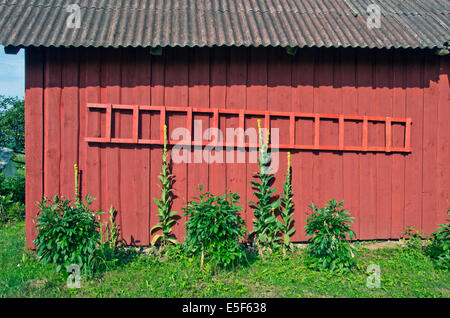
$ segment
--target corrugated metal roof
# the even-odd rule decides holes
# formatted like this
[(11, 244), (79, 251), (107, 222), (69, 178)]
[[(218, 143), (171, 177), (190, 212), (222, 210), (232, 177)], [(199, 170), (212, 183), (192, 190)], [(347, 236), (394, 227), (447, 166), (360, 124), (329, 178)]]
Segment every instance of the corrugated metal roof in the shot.
[[(423, 48), (442, 48), (449, 39), (450, 0), (391, 0), (387, 1), (367, 0), (134, 0), (0, 0), (0, 44), (16, 46), (76, 46), (113, 47), (198, 46), (270, 46), (315, 47)], [(381, 7), (381, 27), (369, 29), (366, 23), (368, 17), (367, 8), (373, 2)], [(75, 3), (81, 7), (80, 29), (70, 29), (65, 24), (71, 12), (66, 11), (67, 6)]]

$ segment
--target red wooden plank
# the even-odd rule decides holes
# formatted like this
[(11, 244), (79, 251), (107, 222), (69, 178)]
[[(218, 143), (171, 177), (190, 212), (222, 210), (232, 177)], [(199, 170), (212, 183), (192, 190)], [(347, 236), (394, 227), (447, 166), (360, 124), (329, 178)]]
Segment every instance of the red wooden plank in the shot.
[[(135, 150), (133, 146), (122, 146), (118, 148), (120, 159), (120, 191), (121, 211), (123, 219), (122, 230), (125, 241), (130, 245), (141, 244), (140, 240), (136, 236), (138, 231), (137, 204), (137, 199), (134, 181), (137, 174), (137, 163), (135, 157)], [(119, 136), (126, 136), (130, 141), (134, 141), (133, 132), (134, 110), (136, 106), (136, 93), (134, 89), (136, 86), (136, 51), (133, 49), (121, 49), (121, 56), (120, 65), (121, 69), (120, 76), (120, 103), (130, 105), (129, 109), (133, 112), (126, 113), (116, 112), (118, 118), (119, 130)]]
[(44, 94), (43, 85), (45, 56), (43, 48), (28, 48), (25, 52), (25, 150), (25, 156), (27, 171), (25, 183), (26, 233), (26, 244), (27, 248), (34, 248), (33, 240), (36, 238), (35, 224), (35, 220), (38, 210), (36, 203), (42, 199), (43, 191), (43, 139), (44, 135), (43, 130), (44, 119), (43, 110), (43, 98)]
[[(292, 56), (287, 54), (283, 48), (270, 48), (268, 51), (268, 101), (267, 109), (271, 112), (278, 112), (289, 113), (292, 109), (292, 84), (291, 80), (292, 62)], [(271, 148), (271, 172), (275, 177), (273, 184), (273, 188), (277, 188), (281, 192), (283, 188), (284, 175), (287, 168), (287, 151), (278, 151)], [(274, 139), (277, 128), (280, 140), (286, 140), (288, 143), (290, 138), (284, 139), (285, 136), (289, 136), (289, 120), (290, 116), (285, 118), (275, 117), (271, 117), (268, 123), (266, 118), (266, 127), (271, 130), (270, 141), (271, 144), (278, 141)]]
[[(338, 57), (337, 53), (333, 54), (329, 54), (327, 50), (320, 49), (318, 58), (320, 63), (317, 75), (318, 86), (320, 87), (320, 91), (317, 95), (317, 103), (315, 106), (315, 112), (320, 113), (327, 113), (338, 114), (342, 112), (342, 100), (339, 95), (341, 84), (340, 73), (336, 71), (335, 61)], [(319, 195), (318, 199), (315, 203), (322, 206), (330, 200), (335, 198), (339, 201), (343, 200), (342, 173), (342, 157), (339, 153), (325, 152), (317, 156), (317, 172), (318, 176), (316, 179)], [(338, 125), (336, 121), (324, 120), (320, 120), (320, 130), (318, 143), (322, 146), (334, 145), (334, 147), (338, 147)]]
[[(138, 229), (136, 235), (138, 240), (144, 245), (150, 245), (150, 204), (151, 198), (150, 187), (158, 181), (157, 179), (150, 179), (151, 149), (144, 146), (137, 146), (135, 150), (135, 157), (137, 168), (137, 172), (135, 176), (136, 204), (136, 214), (138, 222)], [(145, 49), (138, 49), (136, 56), (136, 89), (136, 102), (140, 104), (151, 104), (151, 90), (150, 86), (151, 76), (151, 63), (148, 57), (148, 51)], [(145, 114), (141, 113), (137, 120), (140, 125), (141, 136), (147, 136), (151, 137), (151, 118), (150, 114)]]
[[(405, 183), (405, 154), (392, 154), (392, 214), (391, 237), (394, 238), (399, 238), (401, 233), (405, 229), (404, 225)], [(406, 93), (403, 88), (406, 84), (406, 68), (404, 64), (404, 57), (402, 52), (393, 52), (394, 57), (393, 76), (393, 116), (405, 117), (406, 99)], [(404, 146), (404, 127), (396, 125), (392, 128), (393, 138), (393, 145), (400, 145)]]
[[(209, 51), (201, 48), (190, 49), (189, 71), (189, 91), (188, 98), (189, 96), (188, 124), (188, 128), (191, 132), (191, 137), (202, 141), (203, 132), (209, 128), (209, 114), (198, 114), (193, 118), (202, 123), (202, 129), (198, 129), (195, 125), (192, 131), (192, 113), (194, 106), (202, 108), (209, 108), (209, 86), (210, 80), (209, 76), (210, 60)], [(192, 161), (188, 165), (188, 178), (187, 183), (188, 195), (188, 199), (199, 196), (200, 192), (198, 186), (203, 185), (205, 191), (209, 190), (209, 164), (205, 162), (202, 146), (192, 146)], [(200, 134), (197, 137), (196, 133)]]
[(436, 230), (439, 218), (439, 215), (444, 215), (444, 211), (439, 211), (438, 184), (438, 163), (437, 156), (438, 152), (437, 145), (439, 121), (438, 105), (439, 99), (438, 75), (439, 73), (439, 57), (435, 55), (425, 58), (424, 67), (424, 75), (423, 90), (424, 94), (423, 107), (423, 141), (422, 145), (423, 151), (423, 182), (422, 189), (423, 197), (421, 213), (422, 217), (423, 231), (429, 233)]
[[(376, 53), (375, 70), (375, 83), (376, 115), (383, 116), (388, 116), (385, 123), (375, 123), (376, 141), (377, 146), (385, 146), (385, 151), (390, 153), (391, 131), (392, 101), (392, 76), (391, 53), (386, 51), (381, 51)], [(392, 208), (392, 158), (389, 154), (383, 153), (376, 153), (376, 183), (377, 217), (376, 232), (377, 238), (389, 237), (391, 232)]]
[[(101, 102), (100, 80), (100, 52), (97, 50), (90, 49), (80, 51), (80, 103), (79, 107), (80, 111), (80, 139), (83, 136), (94, 136), (99, 137), (101, 134), (101, 117), (99, 113), (95, 112), (90, 112), (87, 107), (88, 103), (92, 103)], [(92, 204), (92, 208), (97, 210), (103, 207), (102, 200), (102, 191), (101, 182), (102, 176), (101, 153), (105, 147), (91, 144), (82, 139), (80, 141), (80, 158), (79, 156), (81, 179), (81, 187), (80, 196), (84, 199), (87, 194), (96, 199)]]
[[(229, 50), (229, 59), (227, 67), (227, 79), (226, 108), (242, 110), (246, 108), (247, 65), (247, 58), (248, 50), (243, 47), (231, 47)], [(236, 149), (230, 153), (234, 156), (234, 163), (227, 163), (227, 167), (226, 171), (227, 175), (227, 187), (232, 192), (237, 192), (241, 197), (240, 202), (244, 208), (246, 207), (247, 197), (247, 168), (244, 163), (237, 163), (238, 157), (244, 154), (242, 149)], [(226, 121), (226, 126), (222, 127), (236, 128), (240, 126), (238, 118), (228, 118)], [(251, 212), (247, 211), (243, 211), (243, 218), (247, 220)]]
[(61, 113), (61, 118), (62, 122), (61, 127), (61, 173), (60, 177), (61, 189), (61, 194), (65, 197), (75, 199), (74, 195), (74, 164), (77, 164), (82, 172), (78, 159), (78, 137), (79, 133), (78, 129), (79, 125), (78, 116), (79, 105), (78, 96), (78, 73), (79, 67), (78, 50), (61, 50), (63, 60), (62, 77)]
[(437, 161), (438, 165), (437, 169), (438, 179), (437, 178), (438, 190), (438, 209), (437, 222), (443, 224), (447, 218), (446, 212), (449, 208), (450, 196), (450, 178), (447, 177), (450, 175), (450, 166), (448, 163), (448, 158), (450, 158), (450, 125), (448, 124), (450, 121), (449, 92), (449, 84), (450, 64), (448, 58), (444, 57), (439, 57), (440, 67), (438, 77), (438, 92), (435, 93), (438, 95), (438, 110), (439, 118), (437, 144)]
[[(128, 239), (129, 231), (122, 206), (121, 183), (121, 175), (120, 148), (116, 146), (107, 146), (102, 152), (102, 182), (105, 181), (105, 185), (102, 184), (102, 205), (107, 208), (112, 207), (119, 212), (115, 221), (120, 228), (120, 239)], [(101, 56), (102, 94), (101, 98), (103, 102), (114, 104), (120, 104), (121, 66), (122, 50), (114, 50), (114, 54), (111, 54), (110, 50), (104, 49)], [(114, 120), (112, 124), (113, 129), (120, 134), (120, 116), (114, 116)]]
[[(363, 153), (360, 157), (360, 233), (360, 239), (374, 239), (376, 236), (376, 216), (377, 212), (376, 191), (376, 160), (373, 154), (369, 153)], [(358, 50), (356, 75), (358, 91), (358, 105), (360, 114), (373, 114), (374, 105), (373, 78), (372, 69), (373, 57), (373, 53), (365, 50)], [(369, 143), (367, 119), (363, 121), (363, 147), (366, 147)]]
[[(343, 168), (343, 187), (344, 205), (346, 209), (350, 210), (351, 214), (355, 219), (352, 228), (355, 232), (358, 239), (360, 234), (359, 224), (360, 226), (360, 164), (359, 159), (360, 155), (357, 153), (349, 153), (345, 152), (342, 154)], [(356, 81), (356, 50), (351, 50), (341, 49), (340, 66), (339, 70), (342, 81), (341, 89), (342, 99), (342, 113), (347, 114), (357, 114), (359, 111), (358, 107)], [(346, 122), (344, 128), (344, 144), (351, 145), (356, 145), (360, 146), (361, 142), (361, 130), (362, 122)]]
[(410, 129), (410, 134), (408, 131), (410, 126), (407, 122), (407, 132), (406, 140), (408, 141), (408, 135), (410, 135), (410, 145), (414, 148), (414, 152), (406, 157), (405, 168), (405, 211), (408, 211), (405, 215), (405, 226), (411, 226), (417, 229), (422, 229), (422, 218), (421, 214), (422, 208), (422, 193), (423, 171), (422, 155), (423, 135), (423, 75), (421, 70), (425, 56), (421, 56), (410, 52), (407, 56), (407, 61), (408, 73), (406, 85), (406, 116), (414, 119), (414, 129)]
[[(259, 111), (265, 114), (267, 107), (267, 79), (268, 75), (267, 68), (267, 51), (256, 48), (252, 48), (248, 50), (250, 55), (248, 62), (247, 96), (246, 100), (247, 104), (247, 110), (254, 110)], [(253, 209), (248, 202), (249, 201), (257, 202), (258, 198), (254, 194), (254, 190), (249, 181), (256, 180), (254, 177), (259, 168), (257, 159), (258, 155), (258, 147), (252, 149), (252, 153), (247, 152), (246, 157), (247, 174), (246, 178), (247, 196), (247, 202), (241, 202), (247, 211), (245, 220), (250, 231), (253, 230), (253, 224), (252, 220), (254, 219)], [(246, 123), (247, 127), (257, 127), (257, 118), (247, 118)], [(249, 162), (251, 158), (253, 162)]]
[(61, 139), (60, 119), (61, 113), (60, 105), (61, 95), (61, 49), (52, 48), (48, 50), (46, 55), (45, 74), (44, 110), (44, 172), (44, 195), (50, 198), (60, 193), (59, 175), (60, 177)]
[[(161, 192), (159, 187), (160, 183), (158, 176), (161, 172), (162, 152), (162, 147), (152, 147), (150, 151), (150, 171), (149, 182), (150, 186), (149, 190), (150, 202), (150, 228), (154, 226), (159, 222), (157, 206), (154, 200), (156, 198), (161, 199)], [(152, 55), (151, 58), (151, 74), (150, 78), (151, 82), (151, 105), (164, 105), (165, 65), (165, 55), (159, 56)], [(166, 121), (165, 108), (161, 108), (161, 112), (159, 114), (158, 112), (151, 116), (150, 121), (150, 139), (159, 139), (163, 144), (163, 127)], [(153, 236), (157, 233), (152, 233), (150, 236), (150, 242)]]
[[(165, 105), (176, 105), (179, 107), (188, 107), (188, 90), (189, 78), (188, 63), (189, 51), (186, 47), (179, 49), (174, 49), (165, 51), (166, 56), (165, 71)], [(188, 172), (186, 163), (173, 163), (172, 168), (172, 173), (175, 177), (175, 181), (173, 187), (173, 193), (176, 197), (173, 202), (173, 210), (182, 213), (182, 208), (189, 199), (188, 194)], [(182, 127), (186, 128), (186, 120), (179, 116), (171, 115), (168, 119), (169, 132), (173, 127)], [(181, 219), (174, 228), (174, 232), (179, 240), (182, 240), (184, 236), (184, 219)]]
[[(227, 64), (227, 53), (228, 51), (221, 48), (215, 48), (211, 50), (210, 87), (210, 106), (217, 110), (217, 121), (217, 126), (215, 126), (220, 128), (223, 134), (226, 132), (222, 128), (227, 126), (225, 124), (225, 119), (223, 116), (219, 117), (219, 108), (225, 108), (226, 98), (226, 86)], [(215, 150), (211, 153), (220, 161), (212, 163), (209, 168), (209, 184), (211, 192), (217, 194), (224, 193), (227, 185), (226, 182), (226, 165), (224, 162), (224, 152), (222, 148), (222, 151), (215, 152)], [(221, 138), (225, 138), (224, 134)]]

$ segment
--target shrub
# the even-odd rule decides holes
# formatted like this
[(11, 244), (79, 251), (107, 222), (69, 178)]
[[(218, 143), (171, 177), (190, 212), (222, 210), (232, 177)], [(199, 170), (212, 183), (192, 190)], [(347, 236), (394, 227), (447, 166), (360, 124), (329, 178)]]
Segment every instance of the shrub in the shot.
[(162, 172), (158, 177), (161, 183), (160, 190), (161, 188), (161, 198), (159, 199), (154, 198), (154, 200), (157, 205), (159, 222), (151, 228), (150, 233), (160, 230), (162, 233), (154, 235), (151, 244), (154, 245), (159, 241), (161, 244), (161, 248), (170, 244), (176, 244), (179, 242), (172, 236), (172, 229), (176, 222), (175, 217), (178, 213), (175, 211), (171, 211), (172, 199), (172, 187), (173, 177), (170, 171), (167, 148), (167, 126), (164, 124), (164, 146), (162, 160)]
[[(432, 233), (431, 232), (429, 243), (425, 248), (425, 254), (432, 258), (438, 267), (441, 267), (445, 269), (450, 269), (450, 219), (447, 219), (445, 224), (440, 224), (438, 230)], [(447, 217), (450, 213), (450, 210), (447, 211)]]
[(22, 173), (17, 176), (12, 177), (5, 179), (3, 175), (0, 172), (0, 224), (3, 224), (13, 220), (19, 221), (24, 219), (25, 215), (25, 207), (24, 203), (25, 199), (25, 178), (22, 171)]
[(23, 170), (19, 168), (19, 174), (5, 179), (3, 175), (0, 172), (0, 195), (7, 195), (12, 194), (12, 201), (17, 202), (23, 204), (25, 203), (25, 174)]
[(240, 195), (228, 192), (221, 196), (214, 196), (209, 192), (203, 193), (203, 187), (200, 185), (200, 196), (189, 202), (183, 209), (187, 218), (185, 225), (186, 229), (186, 239), (184, 244), (187, 250), (192, 253), (201, 253), (201, 268), (203, 268), (204, 258), (209, 259), (214, 267), (233, 268), (243, 261), (246, 257), (243, 244), (240, 242), (245, 236), (246, 232), (244, 220), (240, 217), (240, 212), (242, 208), (239, 204)]
[(267, 131), (266, 142), (264, 141), (260, 124), (260, 120), (258, 120), (258, 129), (260, 148), (258, 161), (259, 169), (255, 176), (260, 181), (250, 181), (254, 191), (254, 193), (258, 200), (256, 202), (248, 201), (254, 209), (253, 230), (251, 234), (258, 249), (258, 252), (261, 258), (263, 258), (262, 247), (268, 247), (269, 249), (277, 243), (277, 234), (279, 230), (277, 220), (274, 211), (276, 209), (280, 206), (280, 201), (273, 201), (272, 195), (274, 194), (277, 189), (271, 187), (274, 177), (270, 172), (269, 164), (271, 159), (270, 153), (268, 152), (269, 134)]
[(352, 246), (348, 240), (357, 237), (351, 229), (354, 217), (350, 217), (350, 212), (343, 209), (343, 201), (338, 204), (335, 199), (328, 201), (325, 207), (320, 209), (311, 202), (312, 215), (306, 218), (306, 235), (312, 236), (309, 240), (310, 243), (307, 250), (312, 266), (320, 269), (341, 270), (347, 269), (351, 267), (355, 264), (354, 257), (356, 253), (356, 249)]
[(45, 198), (38, 204), (40, 210), (37, 217), (37, 229), (38, 233), (34, 242), (37, 248), (37, 255), (40, 260), (45, 263), (52, 263), (57, 264), (57, 271), (60, 271), (63, 266), (66, 267), (71, 264), (77, 264), (80, 268), (81, 272), (88, 275), (92, 275), (95, 265), (97, 250), (100, 241), (99, 226), (96, 216), (100, 211), (94, 212), (88, 208), (94, 199), (86, 195), (86, 204), (79, 200), (72, 204), (69, 200), (54, 196), (52, 200)]

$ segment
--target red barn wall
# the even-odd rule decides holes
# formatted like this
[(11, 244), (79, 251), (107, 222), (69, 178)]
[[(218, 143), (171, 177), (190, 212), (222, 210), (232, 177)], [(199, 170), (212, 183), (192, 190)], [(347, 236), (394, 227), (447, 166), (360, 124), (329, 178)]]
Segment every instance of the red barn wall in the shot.
[[(309, 202), (322, 205), (334, 197), (345, 202), (344, 206), (357, 218), (354, 227), (359, 239), (380, 239), (397, 238), (408, 225), (430, 233), (444, 220), (449, 198), (450, 182), (450, 138), (449, 67), (448, 58), (421, 51), (405, 50), (331, 49), (302, 49), (293, 57), (280, 48), (165, 48), (162, 56), (151, 56), (148, 49), (26, 48), (26, 204), (27, 244), (30, 248), (35, 235), (34, 226), (37, 209), (35, 202), (46, 196), (58, 194), (72, 198), (74, 190), (73, 164), (77, 163), (81, 172), (81, 194), (95, 197), (94, 208), (108, 209), (113, 205), (119, 212), (117, 220), (123, 237), (128, 244), (150, 244), (149, 230), (157, 221), (157, 212), (153, 198), (159, 196), (158, 179), (161, 167), (161, 148), (141, 145), (88, 144), (83, 137), (99, 135), (105, 124), (100, 114), (91, 114), (87, 123), (87, 102), (206, 107), (388, 116), (412, 118), (411, 143), (413, 150), (411, 154), (385, 153), (294, 151), (292, 157), (295, 212), (295, 241), (305, 241), (304, 224)], [(244, 218), (251, 228), (252, 212), (246, 202), (254, 199), (249, 182), (257, 168), (256, 164), (218, 164), (193, 163), (173, 165), (175, 178), (173, 209), (180, 212), (187, 199), (198, 194), (198, 184), (219, 195), (227, 188), (239, 193), (245, 210)], [(297, 121), (295, 138), (309, 144), (313, 134), (312, 121)], [(159, 134), (159, 116), (141, 115), (142, 134)], [(131, 115), (123, 114), (115, 117), (114, 128), (118, 135), (126, 135), (131, 129)], [(337, 143), (337, 132), (333, 123), (321, 125), (320, 143)], [(361, 144), (361, 122), (345, 127), (346, 143)], [(382, 145), (384, 141), (384, 126), (374, 125), (369, 130), (369, 143)], [(281, 190), (286, 166), (286, 153), (281, 151), (275, 186)], [(393, 144), (403, 144), (402, 128), (393, 126)], [(238, 118), (221, 118), (220, 127), (238, 127)], [(180, 115), (169, 117), (169, 126), (184, 126), (185, 118)], [(280, 119), (271, 124), (288, 133), (288, 126)], [(174, 229), (177, 236), (183, 238), (183, 219)]]

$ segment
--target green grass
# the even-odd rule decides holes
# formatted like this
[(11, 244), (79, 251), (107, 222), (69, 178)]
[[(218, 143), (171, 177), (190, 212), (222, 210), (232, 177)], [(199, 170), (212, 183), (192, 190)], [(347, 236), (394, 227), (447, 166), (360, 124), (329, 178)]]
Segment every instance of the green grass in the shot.
[[(318, 272), (307, 268), (304, 264), (304, 250), (299, 250), (285, 258), (273, 255), (264, 261), (253, 259), (250, 266), (242, 267), (234, 271), (220, 271), (214, 274), (208, 267), (202, 271), (199, 270), (199, 260), (185, 257), (174, 259), (158, 260), (155, 256), (138, 255), (89, 281), (82, 281), (80, 289), (68, 289), (62, 276), (56, 273), (56, 267), (52, 265), (45, 266), (37, 262), (32, 252), (25, 250), (25, 227), (24, 222), (0, 228), (0, 297), (450, 297), (450, 272), (435, 269), (431, 261), (420, 253), (408, 251), (399, 247), (370, 250), (363, 247), (359, 247), (358, 268), (351, 273), (335, 274), (328, 272)], [(364, 270), (373, 262), (381, 267), (381, 289), (370, 289), (366, 287), (367, 274)]]

